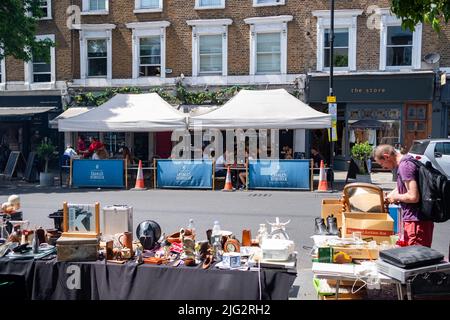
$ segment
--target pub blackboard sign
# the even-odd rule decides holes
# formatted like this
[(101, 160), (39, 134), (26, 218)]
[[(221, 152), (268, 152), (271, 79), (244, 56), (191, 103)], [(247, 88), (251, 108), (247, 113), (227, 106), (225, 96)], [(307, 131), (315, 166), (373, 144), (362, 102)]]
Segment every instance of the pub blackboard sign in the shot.
[(24, 175), (24, 179), (29, 182), (33, 182), (37, 181), (37, 173), (38, 173), (36, 161), (36, 152), (30, 152), (27, 161)]
[(4, 174), (7, 178), (11, 179), (14, 174), (18, 164), (19, 160), (21, 157), (21, 155), (23, 160), (23, 156), (20, 151), (12, 151), (9, 156), (4, 172)]

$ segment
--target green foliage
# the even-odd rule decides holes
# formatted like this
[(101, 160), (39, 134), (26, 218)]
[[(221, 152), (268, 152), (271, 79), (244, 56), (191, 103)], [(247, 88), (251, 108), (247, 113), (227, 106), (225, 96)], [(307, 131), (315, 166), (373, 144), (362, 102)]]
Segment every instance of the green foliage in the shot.
[(373, 149), (371, 145), (366, 141), (367, 142), (362, 143), (358, 143), (353, 146), (351, 150), (351, 151), (353, 158), (362, 162), (359, 166), (359, 167), (361, 174), (366, 174), (365, 165), (364, 163), (369, 159), (372, 153)]
[(56, 157), (56, 146), (55, 146), (49, 142), (43, 141), (42, 141), (40, 145), (37, 148), (37, 152), (38, 158), (39, 158), (44, 161), (45, 161), (45, 170), (44, 172), (48, 173), (48, 162), (52, 159)]
[(414, 27), (419, 23), (425, 23), (430, 24), (435, 31), (439, 32), (442, 25), (448, 23), (450, 16), (450, 0), (391, 0), (391, 8), (392, 12), (402, 19), (402, 28), (407, 29), (414, 30)]
[(39, 6), (40, 0), (0, 0), (0, 48), (3, 53), (0, 53), (0, 60), (5, 56), (12, 56), (20, 60), (29, 61), (32, 59), (32, 54), (38, 55), (46, 61), (50, 61), (49, 47), (54, 46), (53, 42), (49, 40), (36, 41), (35, 37), (38, 19), (43, 16), (43, 12)]

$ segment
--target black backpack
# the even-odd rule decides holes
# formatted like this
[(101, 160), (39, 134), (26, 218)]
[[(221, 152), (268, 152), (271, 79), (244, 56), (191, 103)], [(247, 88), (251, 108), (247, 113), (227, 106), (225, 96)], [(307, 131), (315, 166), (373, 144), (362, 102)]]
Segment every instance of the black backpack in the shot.
[(445, 175), (431, 166), (433, 165), (429, 161), (425, 164), (415, 159), (411, 158), (404, 160), (413, 162), (418, 167), (418, 184), (420, 195), (420, 206), (422, 215), (421, 219), (439, 223), (444, 222), (450, 219), (450, 182)]

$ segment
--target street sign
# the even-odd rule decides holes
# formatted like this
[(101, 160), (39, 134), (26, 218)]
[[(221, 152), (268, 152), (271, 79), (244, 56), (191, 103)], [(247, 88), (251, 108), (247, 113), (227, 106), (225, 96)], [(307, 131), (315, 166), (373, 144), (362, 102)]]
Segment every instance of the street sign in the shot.
[(336, 103), (337, 99), (336, 101), (336, 96), (327, 96), (327, 103)]

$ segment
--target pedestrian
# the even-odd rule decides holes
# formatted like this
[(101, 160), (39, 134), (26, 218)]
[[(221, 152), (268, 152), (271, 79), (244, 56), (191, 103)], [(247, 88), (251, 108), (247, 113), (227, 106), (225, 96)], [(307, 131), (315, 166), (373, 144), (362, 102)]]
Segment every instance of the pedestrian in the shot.
[(73, 149), (72, 145), (69, 144), (68, 143), (64, 152), (63, 156), (65, 160), (64, 162), (66, 163), (67, 162), (71, 159), (72, 159), (78, 156), (78, 155), (74, 149)]
[(321, 161), (324, 160), (324, 157), (321, 155), (316, 147), (312, 147), (311, 150), (311, 155), (313, 160), (313, 164), (314, 168), (319, 168), (320, 166)]
[(376, 162), (386, 169), (392, 170), (397, 169), (397, 187), (392, 191), (386, 195), (386, 199), (391, 203), (399, 203), (402, 209), (403, 225), (403, 241), (409, 245), (419, 245), (431, 247), (434, 227), (434, 222), (421, 219), (420, 198), (420, 193), (418, 185), (418, 178), (419, 168), (410, 160), (414, 158), (409, 155), (404, 155), (399, 152), (391, 145), (379, 145), (374, 151), (374, 158)]

